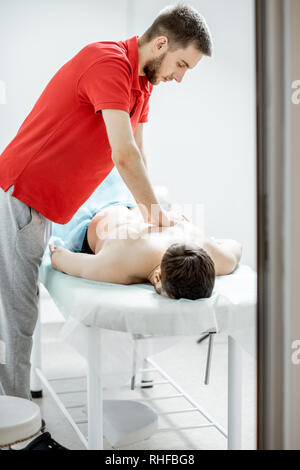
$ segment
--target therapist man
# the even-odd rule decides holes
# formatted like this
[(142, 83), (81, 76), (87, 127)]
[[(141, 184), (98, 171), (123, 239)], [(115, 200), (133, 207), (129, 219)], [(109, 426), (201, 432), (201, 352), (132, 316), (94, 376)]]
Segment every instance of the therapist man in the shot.
[[(193, 69), (204, 55), (211, 56), (212, 50), (211, 35), (203, 17), (192, 7), (182, 4), (164, 8), (141, 37), (135, 36), (125, 41), (111, 42), (96, 42), (88, 45), (61, 67), (48, 84), (12, 140), (0, 156), (0, 286), (1, 290), (0, 307), (0, 339), (6, 344), (6, 365), (0, 365), (0, 379), (6, 394), (31, 399), (30, 386), (30, 358), (33, 334), (38, 314), (38, 273), (44, 250), (51, 234), (51, 222), (66, 224), (115, 166), (139, 205), (143, 206), (143, 216), (146, 222), (164, 226), (174, 225), (175, 220), (160, 207), (147, 174), (142, 135), (144, 123), (148, 120), (149, 100), (154, 84), (175, 80), (180, 83), (188, 69)], [(158, 210), (151, 214), (151, 209), (154, 205)], [(181, 119), (180, 110), (177, 117)]]

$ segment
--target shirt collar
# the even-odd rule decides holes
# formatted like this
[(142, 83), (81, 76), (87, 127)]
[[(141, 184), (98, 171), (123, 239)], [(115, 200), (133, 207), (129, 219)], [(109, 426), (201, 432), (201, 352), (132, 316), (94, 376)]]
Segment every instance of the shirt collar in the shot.
[(128, 58), (130, 62), (132, 67), (133, 75), (132, 89), (141, 92), (151, 93), (153, 87), (149, 81), (146, 76), (139, 76), (139, 72), (138, 68), (139, 64), (138, 47), (138, 40), (139, 36), (136, 35), (126, 40), (128, 51)]

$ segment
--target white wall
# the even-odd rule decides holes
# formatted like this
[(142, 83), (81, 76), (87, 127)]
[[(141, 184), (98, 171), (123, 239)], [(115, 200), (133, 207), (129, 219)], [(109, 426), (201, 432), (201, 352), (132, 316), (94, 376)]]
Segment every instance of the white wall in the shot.
[[(170, 189), (172, 197), (177, 203), (205, 203), (205, 220), (207, 232), (216, 237), (239, 239), (244, 245), (243, 262), (256, 268), (256, 174), (255, 97), (254, 0), (195, 0), (189, 3), (205, 16), (214, 38), (214, 58), (203, 58), (194, 70), (188, 71), (180, 84), (176, 82), (162, 83), (153, 89), (149, 122), (145, 127), (145, 140), (151, 178), (154, 184), (166, 184)], [(131, 33), (141, 35), (147, 27), (149, 23), (163, 7), (171, 3), (163, 0), (154, 0), (147, 2), (135, 0), (136, 8)]]
[[(255, 165), (255, 86), (254, 63), (254, 13), (253, 0), (196, 0), (189, 3), (198, 9), (206, 18), (214, 37), (215, 51), (212, 59), (206, 58), (192, 71), (188, 71), (182, 83), (162, 83), (155, 88), (151, 100), (150, 122), (145, 125), (145, 141), (149, 164), (149, 171), (153, 184), (166, 184), (169, 188), (173, 201), (180, 203), (204, 203), (206, 212), (206, 230), (215, 237), (239, 239), (244, 245), (243, 262), (255, 267), (256, 262)], [(141, 35), (153, 20), (161, 8), (170, 3), (160, 0), (113, 0), (109, 2), (97, 0), (12, 0), (0, 3), (0, 43), (7, 45), (1, 49), (0, 64), (0, 80), (5, 81), (7, 103), (0, 105), (0, 153), (11, 140), (46, 84), (59, 67), (87, 43), (99, 40), (119, 40), (136, 34)]]
[(0, 153), (13, 137), (48, 82), (61, 66), (87, 44), (94, 41), (126, 39), (127, 30), (126, 28), (127, 2), (123, 0), (113, 0), (109, 2), (96, 0), (11, 0), (7, 2), (0, 0), (0, 79), (6, 83), (6, 105), (0, 105)]

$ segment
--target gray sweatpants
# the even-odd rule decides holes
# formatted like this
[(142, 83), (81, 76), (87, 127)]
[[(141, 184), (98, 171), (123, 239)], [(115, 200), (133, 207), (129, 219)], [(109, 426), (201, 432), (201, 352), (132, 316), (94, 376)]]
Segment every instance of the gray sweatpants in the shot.
[(5, 364), (0, 364), (0, 380), (5, 394), (30, 399), (30, 358), (32, 346), (32, 337), (38, 314), (39, 289), (38, 284), (39, 269), (44, 251), (51, 235), (52, 223), (37, 211), (12, 196), (13, 185), (5, 193), (0, 187), (0, 339), (5, 345)]

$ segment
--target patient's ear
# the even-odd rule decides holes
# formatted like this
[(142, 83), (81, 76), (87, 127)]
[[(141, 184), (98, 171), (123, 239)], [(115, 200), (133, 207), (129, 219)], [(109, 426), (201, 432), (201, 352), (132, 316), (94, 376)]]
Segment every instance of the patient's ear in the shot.
[(161, 268), (160, 266), (155, 270), (154, 275), (154, 279), (156, 283), (162, 282), (161, 281)]

